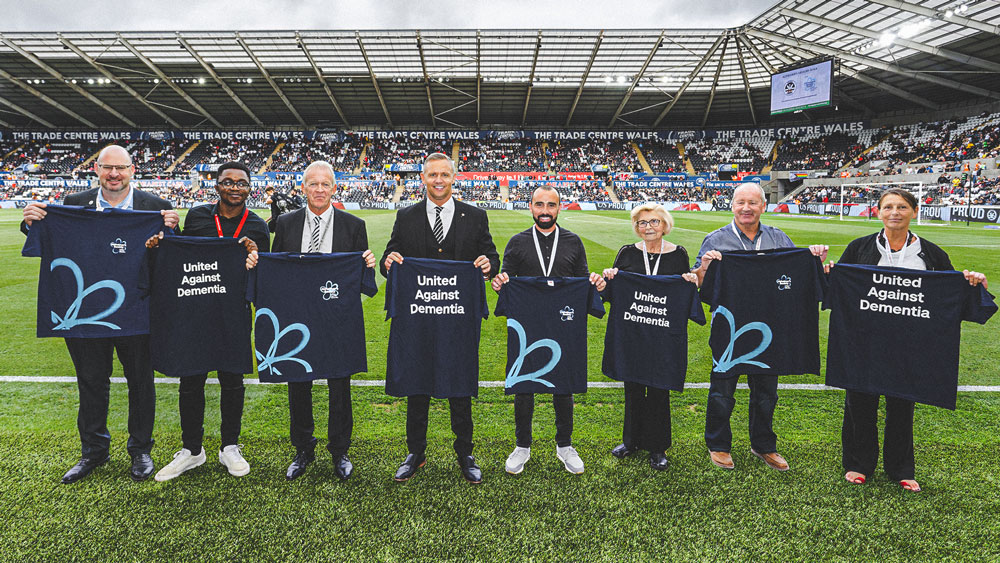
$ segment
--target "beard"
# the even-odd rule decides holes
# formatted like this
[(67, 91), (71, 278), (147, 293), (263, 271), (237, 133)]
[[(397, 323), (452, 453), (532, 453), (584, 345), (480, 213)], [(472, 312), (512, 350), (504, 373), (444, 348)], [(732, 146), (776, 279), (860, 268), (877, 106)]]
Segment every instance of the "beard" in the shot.
[(543, 229), (547, 229), (551, 227), (555, 224), (556, 218), (555, 216), (547, 214), (542, 214), (534, 217), (534, 221), (538, 227)]

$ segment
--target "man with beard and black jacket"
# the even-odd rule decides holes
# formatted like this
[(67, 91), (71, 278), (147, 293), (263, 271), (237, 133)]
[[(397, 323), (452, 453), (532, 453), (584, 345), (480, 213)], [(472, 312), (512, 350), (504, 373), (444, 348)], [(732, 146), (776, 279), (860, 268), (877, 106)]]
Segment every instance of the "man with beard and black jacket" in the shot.
[[(579, 236), (557, 225), (557, 219), (561, 206), (560, 195), (552, 186), (541, 186), (533, 192), (530, 205), (535, 225), (511, 237), (505, 249), (501, 270), (491, 284), (498, 293), (511, 276), (588, 277), (598, 291), (602, 291), (607, 283), (600, 274), (589, 272), (585, 248)], [(556, 423), (557, 456), (568, 472), (576, 474), (584, 473), (584, 465), (572, 444), (573, 416), (573, 394), (553, 394)], [(516, 447), (506, 461), (505, 468), (508, 473), (519, 474), (530, 457), (534, 403), (534, 393), (516, 393), (515, 398), (515, 423)]]

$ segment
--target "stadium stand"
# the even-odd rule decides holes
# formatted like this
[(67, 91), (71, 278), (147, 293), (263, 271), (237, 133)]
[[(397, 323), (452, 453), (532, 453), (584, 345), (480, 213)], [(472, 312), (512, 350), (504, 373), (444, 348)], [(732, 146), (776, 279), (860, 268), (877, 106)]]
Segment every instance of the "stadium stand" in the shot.
[(540, 142), (526, 139), (512, 139), (508, 140), (478, 141), (469, 141), (461, 143), (458, 164), (459, 170), (468, 171), (525, 172), (544, 170), (544, 161)]

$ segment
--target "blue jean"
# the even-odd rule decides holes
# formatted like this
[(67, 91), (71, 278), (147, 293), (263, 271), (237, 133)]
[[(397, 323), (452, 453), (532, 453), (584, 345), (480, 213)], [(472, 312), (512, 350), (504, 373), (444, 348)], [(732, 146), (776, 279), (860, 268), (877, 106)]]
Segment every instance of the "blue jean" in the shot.
[[(749, 413), (749, 430), (751, 447), (757, 452), (762, 454), (776, 452), (776, 436), (772, 429), (774, 412), (778, 398), (777, 393), (778, 375), (747, 375), (750, 390)], [(705, 439), (709, 450), (714, 451), (730, 452), (732, 445), (732, 433), (730, 425), (730, 419), (735, 403), (734, 395), (739, 377), (718, 377), (713, 372), (711, 376), (706, 415)]]

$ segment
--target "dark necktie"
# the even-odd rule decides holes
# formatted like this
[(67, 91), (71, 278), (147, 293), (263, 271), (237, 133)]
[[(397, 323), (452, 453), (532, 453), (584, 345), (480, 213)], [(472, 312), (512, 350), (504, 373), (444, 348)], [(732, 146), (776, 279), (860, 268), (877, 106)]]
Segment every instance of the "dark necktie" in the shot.
[(442, 206), (435, 206), (435, 219), (433, 227), (433, 234), (440, 245), (442, 243), (444, 238), (443, 225), (441, 218)]

